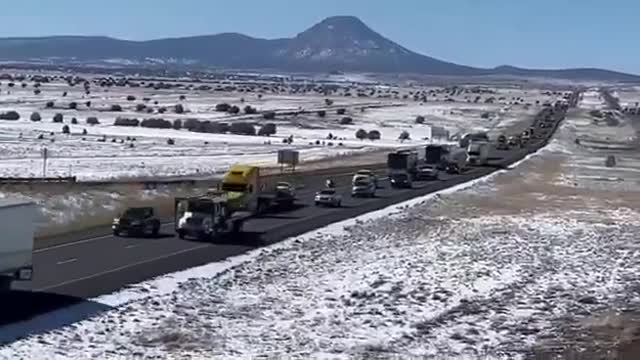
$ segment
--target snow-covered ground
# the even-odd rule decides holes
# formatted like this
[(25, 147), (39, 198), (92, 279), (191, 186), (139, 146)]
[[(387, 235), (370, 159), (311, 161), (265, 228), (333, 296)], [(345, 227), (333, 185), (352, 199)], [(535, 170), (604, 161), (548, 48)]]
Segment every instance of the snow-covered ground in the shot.
[[(638, 239), (640, 235), (640, 161), (633, 152), (622, 154), (624, 168), (582, 167), (576, 160), (592, 157), (604, 161), (601, 155), (574, 142), (583, 114), (574, 111), (548, 147), (515, 168), (456, 191), (452, 190), (337, 224), (221, 264), (214, 264), (161, 278), (95, 300), (117, 308), (62, 329), (16, 342), (0, 350), (0, 358), (62, 359), (91, 358), (111, 359), (137, 357), (172, 359), (322, 358), (326, 359), (411, 358), (520, 358), (533, 353), (555, 352), (560, 356), (568, 354), (566, 348), (593, 354), (612, 344), (585, 336), (608, 324), (602, 315), (636, 309), (640, 306)], [(590, 132), (596, 135), (604, 128), (592, 125)], [(617, 336), (618, 346), (627, 338)], [(619, 180), (610, 181), (611, 173)]]
[[(43, 148), (48, 150), (47, 176), (77, 176), (79, 180), (98, 180), (122, 178), (215, 174), (234, 162), (245, 161), (264, 166), (276, 166), (277, 151), (285, 147), (299, 150), (302, 162), (366, 152), (376, 148), (424, 143), (424, 137), (430, 137), (429, 125), (443, 126), (453, 134), (474, 129), (504, 130), (534, 114), (539, 108), (536, 103), (555, 100), (558, 95), (547, 95), (540, 91), (505, 90), (499, 95), (485, 95), (478, 104), (470, 102), (476, 95), (471, 94), (452, 96), (457, 102), (436, 102), (445, 98), (440, 94), (426, 104), (402, 98), (411, 90), (395, 89), (398, 94), (390, 98), (331, 97), (334, 102), (323, 119), (314, 113), (281, 116), (274, 120), (278, 128), (277, 134), (271, 138), (220, 134), (195, 133), (184, 130), (117, 127), (112, 124), (117, 117), (138, 118), (162, 118), (169, 121), (192, 119), (220, 122), (253, 121), (259, 125), (267, 122), (258, 115), (231, 115), (215, 111), (215, 104), (226, 103), (243, 107), (249, 105), (261, 110), (286, 111), (327, 109), (323, 96), (316, 94), (267, 94), (190, 90), (184, 89), (158, 90), (143, 88), (101, 88), (93, 86), (87, 95), (79, 84), (73, 88), (61, 82), (43, 83), (37, 95), (31, 83), (24, 89), (18, 84), (10, 89), (6, 82), (0, 86), (0, 112), (17, 111), (21, 117), (18, 121), (0, 120), (0, 176), (33, 177), (43, 176)], [(353, 136), (358, 129), (379, 131), (382, 136), (380, 141), (359, 141)], [(401, 144), (397, 137), (404, 131), (410, 132), (411, 139)], [(64, 124), (53, 123), (52, 119), (57, 112), (64, 116)], [(86, 124), (87, 117), (97, 117), (101, 124), (92, 126)], [(176, 114), (172, 109), (177, 103), (185, 107), (185, 114)], [(338, 121), (345, 116), (354, 118), (353, 124), (341, 125)], [(38, 112), (43, 120), (37, 122), (29, 121), (32, 112)], [(425, 125), (414, 124), (417, 115), (426, 117)], [(122, 105), (123, 112), (107, 111), (112, 105)], [(283, 145), (283, 138), (294, 136), (293, 145)], [(340, 139), (322, 143), (330, 133)], [(64, 125), (70, 126), (71, 135), (62, 135)], [(338, 106), (347, 110), (345, 115), (336, 115)], [(486, 97), (495, 97), (495, 104), (484, 103)], [(515, 97), (524, 99), (520, 104), (509, 104)], [(369, 108), (369, 106), (405, 105), (398, 107)], [(77, 103), (77, 110), (67, 109), (71, 102)], [(55, 108), (46, 108), (47, 101), (54, 101)], [(136, 111), (136, 105), (145, 105), (145, 111)], [(166, 144), (169, 139), (175, 140), (174, 146)], [(157, 113), (163, 107), (168, 110), (164, 113)], [(76, 117), (78, 124), (70, 123)], [(135, 100), (126, 100), (131, 95)], [(91, 106), (84, 105), (91, 100)]]

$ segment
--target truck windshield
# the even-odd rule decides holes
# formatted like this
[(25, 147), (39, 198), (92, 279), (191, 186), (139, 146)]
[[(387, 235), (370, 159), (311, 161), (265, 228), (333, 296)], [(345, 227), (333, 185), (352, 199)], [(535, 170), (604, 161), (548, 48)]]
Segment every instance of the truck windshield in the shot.
[(124, 217), (129, 218), (143, 218), (150, 217), (152, 212), (152, 210), (148, 208), (130, 208), (125, 211), (124, 216)]
[(247, 184), (239, 184), (227, 183), (223, 183), (221, 187), (223, 191), (236, 192), (245, 192), (247, 188)]
[(188, 204), (188, 210), (189, 212), (202, 213), (207, 213), (212, 212), (213, 207), (214, 207), (212, 202), (208, 201), (190, 201)]

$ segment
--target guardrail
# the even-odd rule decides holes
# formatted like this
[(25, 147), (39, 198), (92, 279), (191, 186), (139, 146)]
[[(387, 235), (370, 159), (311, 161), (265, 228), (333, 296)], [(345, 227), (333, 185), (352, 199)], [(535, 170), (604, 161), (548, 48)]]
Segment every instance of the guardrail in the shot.
[(32, 177), (28, 178), (18, 177), (0, 177), (0, 184), (23, 184), (46, 183), (76, 183), (77, 181), (76, 176), (70, 177)]

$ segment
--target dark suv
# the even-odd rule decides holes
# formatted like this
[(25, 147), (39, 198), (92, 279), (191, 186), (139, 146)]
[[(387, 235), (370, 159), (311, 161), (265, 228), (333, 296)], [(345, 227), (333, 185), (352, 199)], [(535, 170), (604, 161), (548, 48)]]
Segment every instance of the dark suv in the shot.
[(160, 220), (155, 217), (154, 209), (151, 207), (141, 207), (137, 208), (129, 208), (119, 217), (114, 219), (112, 226), (113, 233), (115, 236), (119, 236), (123, 233), (130, 235), (147, 235), (156, 236), (158, 235), (161, 224)]

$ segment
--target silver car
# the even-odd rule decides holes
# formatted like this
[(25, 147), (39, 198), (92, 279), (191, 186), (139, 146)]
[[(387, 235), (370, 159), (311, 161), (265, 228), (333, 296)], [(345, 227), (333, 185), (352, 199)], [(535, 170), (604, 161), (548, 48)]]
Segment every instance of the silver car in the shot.
[(325, 206), (340, 207), (342, 198), (340, 194), (336, 193), (336, 189), (325, 189), (316, 193), (314, 201), (316, 206), (324, 205)]
[(376, 188), (375, 183), (366, 178), (363, 179), (359, 179), (353, 182), (351, 196), (354, 197), (358, 197), (362, 196), (367, 197), (375, 197)]

